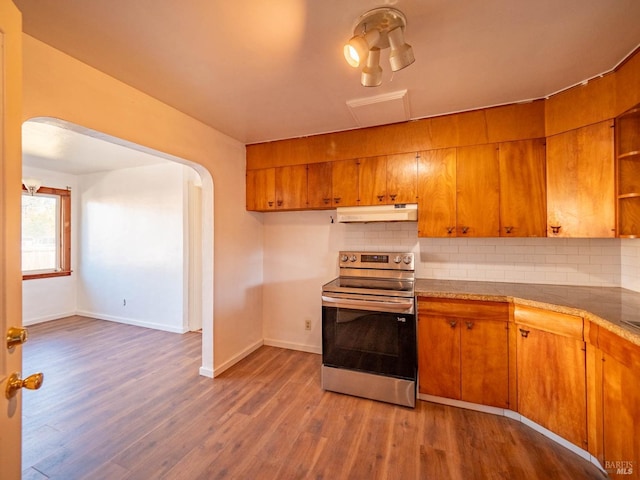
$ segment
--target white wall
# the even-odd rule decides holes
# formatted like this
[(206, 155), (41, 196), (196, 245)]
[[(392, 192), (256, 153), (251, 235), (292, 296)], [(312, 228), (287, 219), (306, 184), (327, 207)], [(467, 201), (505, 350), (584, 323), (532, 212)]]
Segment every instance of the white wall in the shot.
[[(155, 99), (27, 35), (23, 35), (23, 120), (41, 117), (60, 119), (110, 137), (168, 155), (194, 165), (203, 180), (203, 219), (215, 219), (203, 221), (203, 333), (202, 375), (214, 376), (262, 344), (262, 307), (263, 251), (262, 218), (245, 211), (245, 146), (239, 142)], [(207, 252), (213, 246), (213, 255)]]
[(186, 280), (184, 271), (185, 185), (182, 173), (187, 167), (174, 163), (164, 163), (156, 165), (123, 169), (102, 173), (83, 175), (80, 180), (79, 192), (81, 205), (79, 266), (80, 276), (78, 287), (78, 313), (94, 317), (177, 332), (186, 332), (184, 285)]
[[(640, 291), (640, 240), (533, 238), (488, 238), (418, 239), (417, 223), (331, 224), (331, 216), (335, 217), (335, 211), (318, 212), (281, 212), (264, 214), (265, 235), (264, 248), (264, 343), (317, 352), (321, 350), (321, 285), (337, 276), (337, 253), (341, 250), (373, 250), (412, 251), (417, 255), (416, 275), (423, 278), (618, 287), (623, 287)], [(312, 332), (304, 331), (304, 322), (307, 318), (312, 321)]]
[(71, 220), (72, 229), (71, 248), (71, 260), (72, 274), (68, 276), (27, 280), (23, 281), (23, 325), (29, 325), (75, 314), (77, 303), (77, 267), (78, 263), (77, 248), (78, 242), (77, 227), (79, 219), (78, 213), (79, 209), (78, 183), (76, 176), (52, 171), (23, 166), (23, 177), (30, 177), (40, 179), (44, 186), (63, 189), (71, 186), (71, 209), (72, 213)]

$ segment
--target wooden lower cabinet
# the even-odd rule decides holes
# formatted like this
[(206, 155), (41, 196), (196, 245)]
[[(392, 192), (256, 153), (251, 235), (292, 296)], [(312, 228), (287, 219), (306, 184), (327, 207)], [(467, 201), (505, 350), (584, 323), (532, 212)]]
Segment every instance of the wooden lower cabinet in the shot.
[(602, 422), (604, 467), (613, 478), (640, 479), (640, 348), (610, 332), (600, 329), (599, 342), (602, 358), (602, 407), (603, 415)]
[(418, 342), (419, 360), (419, 389), (420, 393), (504, 408), (508, 408), (508, 307), (507, 303), (449, 300), (443, 299), (433, 300), (419, 300)]
[(517, 411), (526, 418), (557, 434), (572, 443), (586, 450), (588, 446), (587, 427), (586, 354), (586, 345), (582, 335), (583, 318), (532, 308), (516, 306), (514, 313), (517, 341), (517, 394), (518, 400)]

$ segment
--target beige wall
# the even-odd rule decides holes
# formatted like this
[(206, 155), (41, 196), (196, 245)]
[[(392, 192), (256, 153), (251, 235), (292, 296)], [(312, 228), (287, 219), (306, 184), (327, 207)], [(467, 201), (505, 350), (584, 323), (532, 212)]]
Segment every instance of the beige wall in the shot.
[(24, 83), (23, 120), (38, 117), (53, 117), (167, 154), (197, 164), (203, 180), (203, 209), (213, 215), (213, 223), (205, 224), (205, 243), (214, 245), (213, 254), (204, 265), (204, 294), (209, 300), (209, 309), (203, 321), (203, 374), (218, 373), (262, 343), (262, 217), (245, 212), (245, 148), (241, 143), (131, 87), (25, 34), (23, 40)]

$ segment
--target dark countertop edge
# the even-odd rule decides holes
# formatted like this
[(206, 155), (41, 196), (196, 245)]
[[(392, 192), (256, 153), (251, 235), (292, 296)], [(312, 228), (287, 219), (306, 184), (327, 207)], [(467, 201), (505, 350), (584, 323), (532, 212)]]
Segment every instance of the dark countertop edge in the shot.
[[(491, 287), (497, 284), (493, 282), (442, 280), (416, 279), (415, 296), (421, 297), (455, 299), (466, 300), (503, 302), (534, 307), (565, 314), (580, 316), (640, 347), (640, 331), (631, 326), (622, 325), (621, 320), (607, 319), (587, 309), (577, 306), (571, 306), (540, 300), (536, 300), (518, 295), (506, 293), (497, 294), (480, 292), (487, 286)], [(558, 287), (570, 292), (572, 287), (567, 285), (533, 284), (519, 284), (499, 283), (500, 287), (506, 290), (510, 288), (541, 287), (547, 288)], [(587, 288), (597, 289), (599, 293), (606, 293), (607, 289), (617, 292), (625, 290), (618, 287), (591, 287), (575, 286), (575, 290), (583, 290)], [(434, 283), (441, 286), (437, 288), (424, 288), (425, 283)], [(626, 290), (631, 294), (637, 295), (640, 301), (640, 293)], [(451, 290), (446, 289), (447, 284), (451, 286)]]

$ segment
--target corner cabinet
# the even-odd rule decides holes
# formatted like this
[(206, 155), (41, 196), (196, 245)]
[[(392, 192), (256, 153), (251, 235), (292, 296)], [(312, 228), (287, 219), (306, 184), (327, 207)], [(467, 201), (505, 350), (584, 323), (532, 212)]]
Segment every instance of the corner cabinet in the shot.
[(418, 297), (418, 352), (419, 392), (424, 394), (504, 408), (509, 407), (508, 328), (509, 308), (508, 303), (419, 298)]
[(586, 344), (583, 337), (583, 321), (581, 317), (516, 305), (514, 309), (514, 318), (516, 330), (518, 412), (524, 416), (585, 450), (588, 446), (587, 428), (586, 351)]
[(549, 237), (595, 237), (606, 238), (615, 236), (615, 191), (613, 121), (605, 121), (548, 137), (547, 142), (547, 209), (548, 229), (547, 233)]
[(640, 237), (640, 105), (616, 118), (616, 152), (617, 203), (618, 210), (617, 221), (619, 237), (628, 238)]

